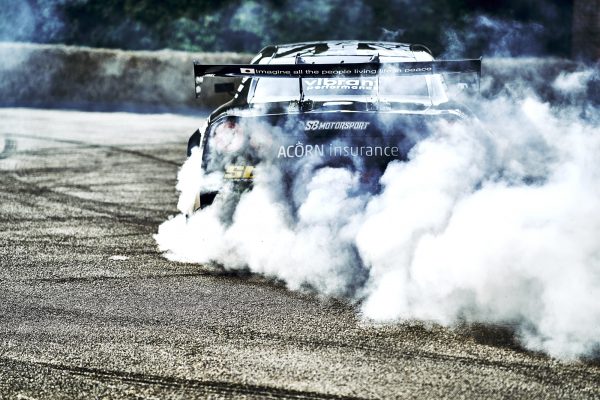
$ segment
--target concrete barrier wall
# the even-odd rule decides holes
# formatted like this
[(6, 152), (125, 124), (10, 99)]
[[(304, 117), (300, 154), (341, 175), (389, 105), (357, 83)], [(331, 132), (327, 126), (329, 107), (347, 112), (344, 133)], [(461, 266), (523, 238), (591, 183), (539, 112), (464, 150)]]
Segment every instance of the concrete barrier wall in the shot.
[[(72, 46), (11, 43), (0, 43), (0, 106), (63, 107), (97, 110), (170, 111), (212, 108), (230, 99), (227, 94), (214, 94), (213, 83), (228, 79), (205, 79), (201, 98), (195, 99), (192, 61), (196, 59), (208, 63), (247, 63), (253, 55), (232, 53), (190, 53), (167, 50), (150, 52), (84, 48)], [(556, 59), (484, 59), (482, 88), (485, 96), (510, 88), (516, 89), (524, 83), (543, 94), (548, 91), (549, 83), (563, 71), (573, 71), (579, 66), (571, 61)]]
[(6, 43), (0, 43), (0, 106), (14, 105), (40, 107), (70, 107), (92, 109), (173, 110), (199, 107), (203, 108), (213, 107), (228, 100), (228, 94), (214, 94), (213, 84), (217, 79), (206, 79), (201, 98), (196, 99), (194, 92), (193, 59), (209, 63), (243, 63), (251, 61), (252, 55), (232, 53), (190, 53), (166, 50), (150, 52), (84, 48), (71, 46)]

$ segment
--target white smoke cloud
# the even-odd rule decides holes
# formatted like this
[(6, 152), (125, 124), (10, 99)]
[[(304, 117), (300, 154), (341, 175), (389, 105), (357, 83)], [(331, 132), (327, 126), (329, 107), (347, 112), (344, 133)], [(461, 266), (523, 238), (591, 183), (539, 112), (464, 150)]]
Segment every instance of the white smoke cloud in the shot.
[[(520, 140), (511, 141), (508, 146), (496, 145), (505, 166), (519, 165), (513, 170), (524, 178), (526, 174), (547, 169), (543, 183), (514, 184), (514, 178), (490, 180), (452, 205), (448, 219), (441, 215), (432, 220), (442, 227), (424, 230), (409, 249), (410, 261), (397, 260), (381, 251), (375, 251), (375, 255), (383, 255), (382, 261), (374, 261), (375, 266), (390, 264), (382, 276), (372, 276), (372, 288), (362, 308), (366, 316), (390, 319), (401, 317), (433, 320), (449, 325), (462, 318), (472, 322), (515, 323), (519, 328), (519, 335), (528, 348), (545, 351), (552, 355), (570, 358), (589, 353), (597, 349), (600, 331), (600, 307), (596, 300), (600, 294), (600, 218), (597, 211), (600, 206), (600, 138), (596, 125), (587, 125), (574, 117), (565, 121), (565, 115), (555, 116), (549, 106), (529, 98), (518, 105), (528, 125), (514, 132), (507, 131), (498, 119), (495, 134), (509, 140), (517, 136), (528, 137), (530, 145), (523, 147)], [(454, 174), (446, 168), (438, 186), (446, 195), (455, 196), (463, 190), (459, 185), (470, 178)], [(467, 158), (468, 166), (457, 169), (465, 173), (482, 173), (485, 164), (470, 163)], [(540, 151), (553, 154), (545, 159), (521, 156)], [(397, 249), (410, 243), (401, 237), (388, 248)], [(384, 215), (390, 215), (394, 206), (384, 207)], [(503, 120), (514, 118), (515, 114), (510, 112)], [(409, 220), (413, 234), (417, 225)], [(453, 183), (458, 186), (448, 189), (443, 187)], [(438, 204), (435, 210), (448, 210)], [(455, 145), (449, 151), (458, 153)]]
[(60, 38), (65, 28), (64, 23), (60, 14), (60, 9), (64, 4), (66, 0), (37, 0), (33, 2), (23, 1), (0, 0), (0, 41), (28, 41), (41, 42), (54, 41)]
[(562, 73), (556, 78), (552, 84), (553, 88), (563, 94), (568, 95), (579, 95), (584, 94), (587, 89), (587, 83), (592, 76), (592, 71), (588, 70), (583, 71), (579, 71), (572, 73)]
[(527, 55), (544, 55), (543, 42), (546, 29), (540, 23), (527, 23), (494, 17), (483, 14), (467, 17), (467, 26), (464, 30), (448, 29), (445, 33), (445, 51), (444, 56), (449, 58), (463, 56), (467, 49), (479, 49), (484, 56), (509, 57)]
[[(581, 105), (553, 107), (526, 92), (523, 98), (498, 97), (490, 100), (479, 99), (477, 107), (489, 134), (472, 125), (437, 122), (432, 135), (423, 139), (411, 150), (408, 162), (391, 162), (380, 180), (383, 189), (376, 195), (359, 190), (359, 173), (348, 169), (327, 167), (296, 175), (291, 198), (282, 194), (281, 171), (273, 164), (258, 165), (253, 189), (242, 194), (230, 220), (224, 223), (223, 212), (231, 205), (221, 198), (188, 219), (180, 214), (161, 225), (156, 239), (160, 249), (172, 260), (201, 263), (217, 263), (228, 269), (245, 269), (282, 280), (292, 289), (311, 288), (324, 295), (344, 296), (361, 304), (363, 318), (379, 321), (415, 319), (431, 321), (450, 326), (463, 322), (511, 324), (524, 347), (568, 359), (594, 354), (600, 345), (600, 207), (600, 117), (597, 112), (582, 117)], [(189, 195), (205, 179), (188, 171), (199, 171), (199, 152), (194, 152), (179, 174), (182, 203), (189, 203)], [(563, 74), (553, 83), (559, 90), (580, 92), (593, 74), (577, 72), (573, 75)]]

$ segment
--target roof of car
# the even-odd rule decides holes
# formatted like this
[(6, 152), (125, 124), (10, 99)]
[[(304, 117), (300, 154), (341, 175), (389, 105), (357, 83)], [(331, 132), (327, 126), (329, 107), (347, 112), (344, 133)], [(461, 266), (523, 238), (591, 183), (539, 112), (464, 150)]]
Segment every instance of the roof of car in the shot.
[(284, 44), (265, 47), (261, 52), (262, 58), (294, 58), (298, 56), (342, 56), (390, 56), (406, 58), (410, 60), (416, 60), (415, 52), (426, 53), (431, 57), (431, 52), (425, 45), (389, 42), (352, 41), (347, 40), (343, 41), (325, 41)]

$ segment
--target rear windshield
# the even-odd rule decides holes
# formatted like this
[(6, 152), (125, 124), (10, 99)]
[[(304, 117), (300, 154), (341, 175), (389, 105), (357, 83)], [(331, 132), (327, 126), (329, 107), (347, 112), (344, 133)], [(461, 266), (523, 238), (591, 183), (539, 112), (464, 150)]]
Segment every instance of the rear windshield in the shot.
[[(349, 78), (342, 77), (336, 78), (305, 78), (301, 80), (305, 100), (309, 99), (322, 101), (346, 99), (353, 100), (364, 100), (377, 99), (395, 101), (423, 101), (429, 98), (428, 77), (424, 75), (417, 76), (393, 76)], [(300, 95), (299, 79), (273, 78), (261, 78), (255, 80), (255, 85), (253, 95), (250, 101), (256, 103), (296, 100)]]

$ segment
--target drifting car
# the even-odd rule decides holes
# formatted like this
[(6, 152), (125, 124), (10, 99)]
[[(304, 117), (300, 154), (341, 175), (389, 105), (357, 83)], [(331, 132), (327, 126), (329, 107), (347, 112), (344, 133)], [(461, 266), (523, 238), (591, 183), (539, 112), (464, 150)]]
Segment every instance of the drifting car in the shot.
[(251, 188), (256, 175), (260, 173), (260, 165), (276, 165), (290, 191), (294, 176), (326, 167), (348, 168), (359, 172), (361, 185), (372, 193), (379, 190), (379, 180), (389, 163), (395, 160), (406, 160), (409, 151), (418, 141), (427, 136), (431, 120), (455, 121), (467, 118), (469, 114), (466, 108), (450, 99), (443, 74), (468, 73), (481, 75), (481, 59), (435, 61), (428, 48), (422, 45), (385, 42), (327, 41), (267, 46), (248, 65), (208, 65), (194, 61), (196, 97), (201, 95), (204, 76), (214, 76), (243, 78), (236, 91), (233, 84), (215, 84), (215, 92), (231, 91), (233, 98), (209, 114), (205, 128), (194, 133), (188, 141), (188, 157), (194, 151), (201, 151), (203, 176), (212, 176), (210, 185), (202, 185), (188, 213), (211, 204), (222, 191), (223, 185), (236, 188), (238, 193)]

